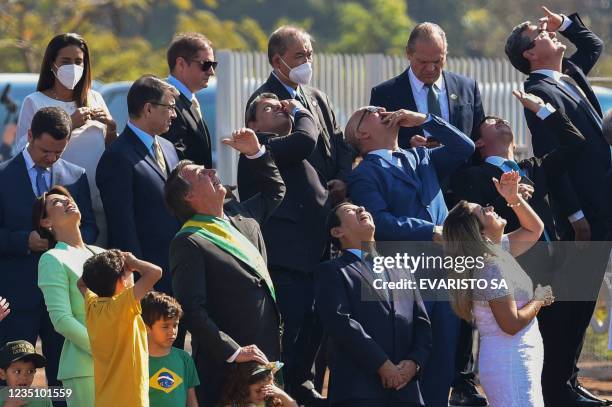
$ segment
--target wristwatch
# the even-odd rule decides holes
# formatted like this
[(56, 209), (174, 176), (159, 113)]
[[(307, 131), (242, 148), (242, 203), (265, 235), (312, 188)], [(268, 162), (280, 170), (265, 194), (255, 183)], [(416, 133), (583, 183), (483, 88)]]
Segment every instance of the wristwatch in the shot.
[(421, 368), (420, 364), (415, 360), (413, 359), (407, 359), (411, 361), (415, 364), (416, 368), (416, 371), (415, 376), (419, 375)]

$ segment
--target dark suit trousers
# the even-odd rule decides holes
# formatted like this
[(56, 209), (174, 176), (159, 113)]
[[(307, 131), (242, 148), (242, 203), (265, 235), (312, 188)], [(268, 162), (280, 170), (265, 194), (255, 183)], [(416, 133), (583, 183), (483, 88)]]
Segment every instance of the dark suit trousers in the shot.
[(332, 407), (419, 407), (422, 405), (419, 403), (415, 403), (395, 400), (394, 398), (389, 398), (385, 399), (359, 399), (347, 400), (340, 402), (331, 404)]
[(453, 388), (460, 388), (469, 385), (475, 385), (475, 366), (473, 354), (473, 326), (465, 320), (460, 319), (459, 335), (457, 343), (456, 358), (455, 363), (456, 367), (455, 376), (452, 385)]
[(276, 291), (277, 299), (284, 325), (282, 341), (282, 360), (285, 365), (283, 369), (284, 383), (290, 394), (304, 382), (313, 380), (312, 368), (322, 337), (322, 328), (314, 310), (314, 282), (312, 274), (277, 266), (269, 266), (270, 272)]
[[(51, 322), (45, 306), (42, 304), (38, 308), (30, 310), (12, 310), (10, 314), (0, 324), (0, 346), (4, 346), (6, 342), (18, 340), (25, 340), (36, 346), (37, 338), (40, 336), (42, 344), (42, 354), (47, 358), (47, 364), (45, 372), (49, 386), (62, 386), (61, 382), (57, 380), (60, 356), (64, 341), (64, 337), (56, 332)], [(61, 407), (66, 406), (65, 402), (57, 401), (53, 402), (54, 407)], [(0, 386), (5, 384), (0, 382)]]

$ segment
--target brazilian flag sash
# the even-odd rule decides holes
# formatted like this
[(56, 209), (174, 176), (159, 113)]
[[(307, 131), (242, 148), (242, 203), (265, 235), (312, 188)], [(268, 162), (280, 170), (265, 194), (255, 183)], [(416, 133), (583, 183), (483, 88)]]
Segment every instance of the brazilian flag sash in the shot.
[(177, 234), (188, 233), (197, 235), (211, 242), (224, 251), (230, 254), (251, 267), (266, 283), (274, 300), (276, 301), (275, 290), (265, 262), (258, 249), (239, 231), (227, 220), (213, 216), (197, 214), (184, 224)]

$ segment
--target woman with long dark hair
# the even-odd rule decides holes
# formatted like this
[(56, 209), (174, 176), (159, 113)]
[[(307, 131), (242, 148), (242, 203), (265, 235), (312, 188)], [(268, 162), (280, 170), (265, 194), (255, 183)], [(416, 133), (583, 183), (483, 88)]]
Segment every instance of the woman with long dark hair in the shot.
[(106, 236), (106, 222), (99, 192), (95, 182), (95, 175), (98, 162), (107, 145), (117, 137), (116, 125), (101, 95), (92, 89), (92, 73), (89, 49), (86, 42), (80, 35), (73, 33), (64, 33), (56, 36), (49, 42), (42, 61), (37, 91), (27, 96), (23, 101), (18, 121), (14, 155), (22, 150), (28, 142), (28, 132), (34, 114), (43, 107), (60, 107), (71, 116), (72, 126), (71, 139), (62, 156), (66, 160), (82, 167), (86, 170), (92, 199), (92, 204), (97, 225), (100, 232), (97, 243), (105, 246)]
[(81, 407), (94, 406), (94, 375), (90, 344), (85, 322), (85, 311), (84, 300), (77, 286), (77, 280), (81, 277), (83, 265), (88, 258), (103, 251), (100, 247), (85, 245), (79, 229), (81, 214), (69, 191), (60, 186), (54, 186), (36, 200), (33, 209), (33, 222), (40, 236), (49, 240), (51, 249), (41, 256), (38, 269), (38, 284), (43, 293), (45, 303), (55, 330), (65, 338), (60, 358), (58, 377), (66, 388), (72, 389), (72, 396), (67, 400), (68, 405)]
[(487, 283), (487, 288), (452, 290), (452, 307), (460, 317), (476, 324), (480, 337), (479, 371), (481, 383), (491, 407), (544, 407), (541, 384), (544, 350), (536, 316), (541, 308), (551, 304), (554, 300), (550, 286), (533, 288), (533, 282), (514, 258), (524, 253), (537, 242), (544, 229), (543, 222), (518, 192), (518, 183), (521, 176), (516, 172), (503, 173), (500, 180), (493, 179), (497, 190), (518, 217), (521, 227), (508, 234), (504, 234), (506, 220), (497, 215), (492, 207), (483, 207), (477, 204), (461, 201), (449, 213), (443, 225), (443, 237), (446, 255), (484, 259), (483, 268), (451, 273), (451, 277), (457, 280), (480, 279)]

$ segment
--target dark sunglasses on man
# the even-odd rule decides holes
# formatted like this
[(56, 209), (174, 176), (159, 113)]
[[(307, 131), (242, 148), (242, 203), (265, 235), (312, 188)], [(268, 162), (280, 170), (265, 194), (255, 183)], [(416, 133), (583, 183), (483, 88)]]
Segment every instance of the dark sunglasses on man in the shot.
[(205, 61), (193, 60), (191, 61), (196, 63), (201, 66), (200, 67), (202, 71), (206, 71), (210, 70), (211, 66), (212, 67), (214, 71), (217, 67), (218, 63), (218, 61)]

